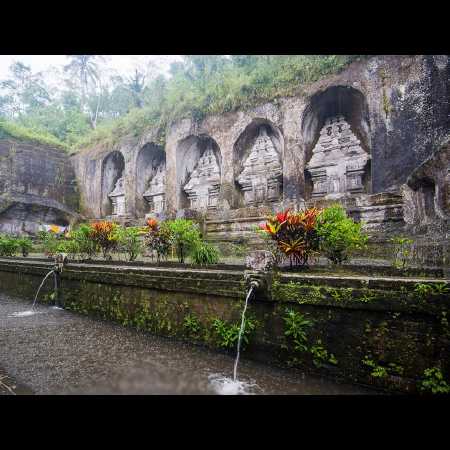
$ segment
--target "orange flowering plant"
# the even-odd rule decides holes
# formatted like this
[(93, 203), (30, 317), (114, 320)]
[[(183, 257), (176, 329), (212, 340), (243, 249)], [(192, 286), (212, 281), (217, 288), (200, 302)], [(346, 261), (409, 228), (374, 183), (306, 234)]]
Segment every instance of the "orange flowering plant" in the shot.
[(104, 259), (108, 258), (110, 252), (114, 250), (117, 246), (118, 242), (118, 237), (116, 232), (118, 227), (116, 223), (108, 221), (99, 221), (91, 224), (91, 229), (89, 235), (90, 239), (102, 250)]
[(297, 265), (303, 266), (307, 264), (310, 257), (315, 254), (318, 254), (319, 246), (319, 237), (316, 230), (317, 220), (322, 210), (315, 208), (310, 208), (297, 212), (293, 212), (289, 209), (279, 213), (269, 218), (265, 224), (260, 225), (260, 231), (269, 235), (272, 240), (274, 240), (278, 249), (285, 258), (289, 258), (290, 266)]

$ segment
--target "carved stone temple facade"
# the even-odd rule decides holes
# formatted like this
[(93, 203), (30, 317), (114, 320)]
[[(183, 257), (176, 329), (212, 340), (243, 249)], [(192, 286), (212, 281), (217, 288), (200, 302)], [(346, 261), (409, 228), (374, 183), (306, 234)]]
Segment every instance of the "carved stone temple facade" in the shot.
[(197, 165), (191, 174), (188, 181), (183, 188), (186, 193), (190, 203), (190, 208), (194, 210), (200, 210), (213, 209), (217, 207), (220, 187), (220, 169), (212, 148), (208, 148), (199, 159)]
[[(288, 208), (300, 209), (309, 206), (326, 206), (338, 200), (356, 220), (363, 221), (365, 229), (385, 240), (393, 233), (406, 234), (412, 229), (423, 232), (436, 222), (445, 223), (450, 213), (445, 204), (448, 198), (448, 166), (443, 156), (436, 157), (407, 185), (407, 180), (450, 139), (450, 57), (445, 55), (375, 55), (356, 61), (340, 72), (303, 86), (298, 94), (259, 104), (255, 106), (197, 119), (189, 117), (169, 123), (164, 130), (151, 126), (139, 136), (131, 134), (110, 147), (105, 141), (69, 157), (77, 177), (82, 216), (96, 219), (108, 216), (112, 204), (114, 218), (124, 215), (125, 223), (143, 223), (146, 214), (160, 214), (166, 218), (193, 217), (203, 221), (207, 239), (216, 240), (254, 239), (254, 227), (275, 211)], [(120, 178), (113, 190), (108, 180)], [(113, 154), (118, 154), (112, 163), (103, 163)], [(416, 217), (420, 217), (421, 227), (412, 226)]]
[(361, 143), (352, 131), (350, 126), (343, 116), (339, 116), (327, 119), (320, 133), (319, 139), (313, 150), (313, 155), (306, 168), (311, 175), (313, 185), (312, 198), (338, 198), (348, 194), (364, 193), (363, 179), (370, 156), (361, 148)]
[(124, 179), (121, 176), (117, 181), (113, 190), (109, 193), (108, 197), (109, 197), (112, 203), (112, 216), (125, 216), (126, 213), (125, 202)]
[(150, 179), (148, 185), (148, 189), (144, 192), (143, 196), (149, 205), (149, 214), (159, 215), (163, 213), (165, 205), (165, 196), (166, 176), (166, 172), (165, 163), (163, 162), (156, 168), (154, 176)]
[(244, 195), (244, 204), (247, 206), (255, 206), (271, 202), (278, 202), (282, 195), (282, 177), (283, 173), (280, 158), (275, 147), (273, 142), (267, 134), (265, 128), (261, 127), (258, 135), (244, 164), (244, 168), (237, 179), (237, 181), (241, 187)]

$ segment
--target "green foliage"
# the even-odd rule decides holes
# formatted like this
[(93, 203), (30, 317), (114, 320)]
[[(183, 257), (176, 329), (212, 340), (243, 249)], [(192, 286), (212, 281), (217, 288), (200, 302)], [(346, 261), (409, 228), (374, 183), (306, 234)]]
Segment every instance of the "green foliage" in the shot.
[(344, 208), (341, 205), (337, 204), (323, 210), (318, 219), (317, 228), (317, 232), (320, 238), (320, 249), (327, 258), (335, 264), (339, 264), (348, 259), (352, 251), (361, 249), (365, 247), (367, 242), (367, 236), (361, 232), (362, 224), (354, 222), (351, 218), (348, 218)]
[(173, 235), (171, 230), (168, 225), (164, 221), (162, 224), (158, 224), (155, 219), (148, 222), (148, 230), (144, 237), (144, 242), (146, 247), (155, 252), (157, 256), (157, 262), (159, 263), (162, 258), (166, 258), (169, 252), (172, 247), (173, 241)]
[[(73, 246), (73, 250), (77, 249), (77, 254), (79, 254), (82, 259), (92, 259), (100, 250), (97, 245), (95, 241), (91, 237), (91, 227), (87, 224), (80, 224), (77, 229), (71, 231), (69, 237), (74, 242)], [(71, 254), (71, 251), (67, 252)]]
[(309, 350), (313, 358), (314, 365), (318, 368), (322, 367), (324, 363), (330, 363), (336, 365), (338, 362), (333, 354), (329, 354), (327, 350), (323, 347), (322, 342), (319, 338), (315, 344), (311, 346)]
[(201, 240), (200, 232), (197, 224), (190, 220), (178, 218), (180, 219), (177, 219), (166, 221), (167, 227), (171, 231), (178, 258), (180, 263), (184, 263), (185, 257), (198, 245)]
[(285, 325), (285, 330), (284, 334), (292, 339), (294, 346), (294, 350), (301, 352), (308, 350), (307, 343), (308, 338), (306, 332), (308, 328), (312, 327), (313, 323), (312, 321), (308, 320), (300, 313), (293, 311), (295, 310), (286, 309), (286, 314), (283, 318)]
[(136, 227), (122, 227), (118, 226), (115, 231), (115, 236), (117, 240), (118, 244), (118, 251), (123, 252), (127, 255), (129, 261), (134, 261), (142, 252), (142, 244), (140, 238), (142, 233), (140, 228)]
[(41, 250), (46, 256), (52, 256), (58, 252), (58, 247), (61, 243), (61, 239), (54, 233), (45, 231), (40, 231), (38, 234), (38, 240), (40, 244)]
[(206, 242), (202, 241), (197, 243), (193, 248), (191, 253), (191, 257), (194, 263), (202, 265), (217, 264), (219, 261), (219, 253), (218, 249), (214, 246)]
[(15, 256), (20, 249), (20, 247), (19, 243), (17, 239), (11, 236), (4, 234), (5, 235), (0, 235), (0, 256)]
[(419, 383), (419, 391), (426, 392), (434, 394), (450, 394), (450, 386), (445, 380), (443, 375), (441, 371), (438, 367), (433, 367), (425, 370), (423, 374), (423, 379)]
[(371, 359), (366, 355), (362, 361), (363, 364), (372, 369), (370, 373), (370, 375), (376, 378), (385, 378), (388, 374), (387, 370), (385, 367), (378, 365), (375, 361)]
[(428, 297), (433, 294), (434, 290), (432, 285), (423, 283), (416, 283), (415, 285), (414, 292), (416, 296), (419, 300), (424, 300)]
[(15, 239), (18, 245), (23, 257), (27, 257), (33, 248), (33, 245), (31, 239), (27, 237), (20, 237)]
[(194, 337), (198, 337), (201, 330), (201, 324), (199, 320), (195, 314), (191, 313), (184, 317), (183, 326), (184, 330), (185, 329), (189, 336)]
[(27, 128), (15, 123), (7, 121), (4, 119), (0, 118), (0, 139), (7, 138), (15, 138), (15, 139), (33, 142), (38, 144), (47, 145), (54, 148), (68, 151), (69, 146), (59, 140), (55, 136), (44, 130), (36, 130)]
[[(230, 323), (215, 317), (212, 323), (213, 331), (215, 335), (217, 346), (224, 348), (235, 348), (238, 341), (241, 323)], [(241, 343), (243, 349), (249, 342), (249, 338), (252, 333), (257, 327), (257, 322), (250, 318), (245, 318), (244, 323), (244, 330), (242, 334)]]

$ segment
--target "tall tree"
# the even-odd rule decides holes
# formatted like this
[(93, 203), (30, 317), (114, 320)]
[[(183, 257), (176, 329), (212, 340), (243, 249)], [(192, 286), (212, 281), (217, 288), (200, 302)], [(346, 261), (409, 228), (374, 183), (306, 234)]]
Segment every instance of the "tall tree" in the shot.
[(82, 112), (86, 112), (87, 94), (90, 84), (96, 86), (100, 79), (99, 68), (98, 62), (102, 58), (97, 55), (68, 55), (70, 62), (64, 66), (64, 71), (76, 77), (81, 91), (81, 98), (80, 107)]

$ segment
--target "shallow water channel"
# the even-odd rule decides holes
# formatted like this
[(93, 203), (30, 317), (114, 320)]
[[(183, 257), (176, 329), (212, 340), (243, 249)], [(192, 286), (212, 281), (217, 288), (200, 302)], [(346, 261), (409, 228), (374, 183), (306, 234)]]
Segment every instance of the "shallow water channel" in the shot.
[(329, 380), (271, 367), (241, 358), (239, 365), (239, 384), (232, 384), (234, 355), (221, 354), (205, 348), (125, 328), (119, 325), (79, 315), (63, 310), (41, 305), (37, 306), (35, 314), (19, 314), (30, 309), (30, 302), (11, 298), (0, 293), (0, 381), (0, 394), (210, 394), (313, 394), (317, 395), (356, 394), (373, 394), (377, 392), (361, 387), (339, 383)]

